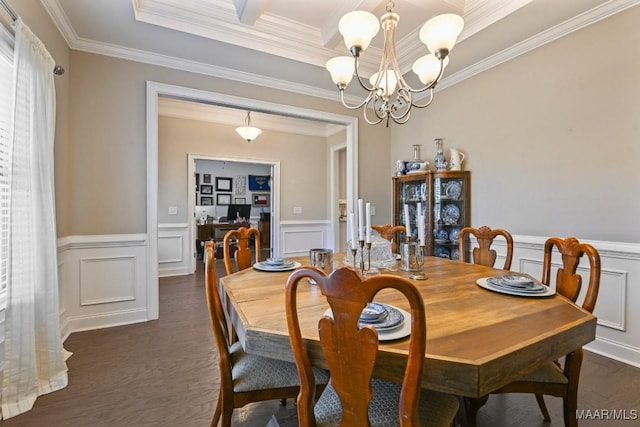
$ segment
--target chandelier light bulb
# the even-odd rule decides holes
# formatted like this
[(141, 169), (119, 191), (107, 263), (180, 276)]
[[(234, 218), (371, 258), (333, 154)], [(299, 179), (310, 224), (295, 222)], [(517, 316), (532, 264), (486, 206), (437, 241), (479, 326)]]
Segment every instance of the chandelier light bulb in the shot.
[(449, 13), (436, 16), (425, 23), (420, 32), (420, 40), (426, 45), (430, 52), (436, 54), (439, 50), (446, 49), (448, 52), (452, 50), (464, 26), (464, 22), (462, 18), (455, 14)]
[(326, 62), (326, 69), (330, 72), (333, 82), (339, 86), (344, 85), (345, 88), (349, 84), (353, 77), (354, 71), (354, 61), (353, 57), (342, 56), (338, 57), (335, 57)]
[(343, 37), (346, 46), (350, 51), (353, 46), (359, 47), (362, 52), (368, 47), (373, 37), (378, 33), (380, 26), (379, 22), (375, 15), (365, 11), (354, 11), (346, 14), (339, 20), (339, 30)]
[[(417, 75), (422, 83), (426, 85), (436, 80), (440, 72), (440, 61), (432, 54), (428, 54), (415, 61), (412, 68), (413, 72)], [(442, 69), (446, 68), (449, 62), (449, 57), (444, 57)]]
[(379, 80), (379, 72), (373, 74), (370, 79), (370, 83), (376, 87), (382, 90), (382, 95), (387, 96), (394, 92), (397, 84), (397, 80), (395, 74), (393, 70), (385, 70)]

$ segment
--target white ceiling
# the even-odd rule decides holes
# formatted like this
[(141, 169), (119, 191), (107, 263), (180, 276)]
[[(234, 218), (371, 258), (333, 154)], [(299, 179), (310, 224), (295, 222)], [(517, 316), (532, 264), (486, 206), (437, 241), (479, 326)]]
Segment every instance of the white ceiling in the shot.
[[(340, 99), (323, 64), (332, 56), (349, 55), (336, 26), (340, 17), (351, 10), (368, 10), (378, 16), (384, 13), (386, 1), (377, 0), (40, 0), (72, 49), (133, 60), (335, 100)], [(450, 63), (438, 88), (442, 89), (544, 44), (640, 3), (640, 0), (396, 0), (394, 11), (400, 15), (397, 49), (401, 69), (407, 73), (415, 59), (427, 53), (426, 47), (419, 42), (418, 33), (423, 23), (436, 14), (454, 12), (464, 16), (465, 27), (450, 55)], [(382, 37), (380, 32), (362, 57), (361, 70), (367, 76), (375, 71), (380, 56)], [(348, 96), (353, 99), (361, 94), (349, 87)], [(174, 99), (165, 111), (176, 111), (177, 103)], [(259, 127), (260, 114), (252, 115), (252, 121)], [(240, 111), (240, 123), (245, 115)]]

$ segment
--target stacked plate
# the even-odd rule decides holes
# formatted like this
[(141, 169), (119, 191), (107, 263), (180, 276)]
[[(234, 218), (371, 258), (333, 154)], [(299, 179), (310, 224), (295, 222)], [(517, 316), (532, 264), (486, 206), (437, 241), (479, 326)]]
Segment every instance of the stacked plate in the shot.
[(490, 277), (478, 280), (478, 285), (487, 289), (499, 292), (513, 295), (530, 296), (545, 296), (552, 295), (554, 291), (528, 276), (515, 274), (509, 274), (500, 276)]
[(256, 263), (252, 266), (257, 270), (276, 272), (293, 270), (301, 266), (300, 263), (282, 258), (268, 258), (267, 260)]
[(377, 303), (368, 303), (364, 309), (360, 316), (360, 325), (369, 324), (379, 331), (388, 331), (399, 327), (404, 320), (404, 315), (396, 308), (385, 304)]
[[(360, 326), (370, 325), (374, 327), (378, 333), (378, 337), (379, 341), (388, 341), (397, 340), (409, 336), (411, 331), (411, 314), (403, 309), (385, 304), (372, 302), (368, 304), (363, 310), (359, 318)], [(326, 310), (325, 315), (332, 317), (334, 316), (330, 308)]]

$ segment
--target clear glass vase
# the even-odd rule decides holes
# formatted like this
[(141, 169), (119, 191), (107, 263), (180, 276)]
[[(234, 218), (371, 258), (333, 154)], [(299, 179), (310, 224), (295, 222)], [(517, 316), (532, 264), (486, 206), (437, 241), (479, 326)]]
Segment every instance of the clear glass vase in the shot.
[(435, 138), (436, 146), (436, 154), (434, 158), (434, 162), (435, 168), (438, 171), (446, 170), (447, 164), (445, 156), (443, 150), (443, 138)]

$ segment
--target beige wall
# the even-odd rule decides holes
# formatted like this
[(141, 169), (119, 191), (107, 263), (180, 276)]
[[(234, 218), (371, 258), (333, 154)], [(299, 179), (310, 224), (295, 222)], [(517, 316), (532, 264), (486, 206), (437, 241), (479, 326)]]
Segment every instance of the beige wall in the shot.
[[(472, 171), (472, 223), (505, 227), (518, 234), (545, 235), (575, 235), (581, 238), (636, 242), (640, 241), (640, 229), (635, 222), (640, 215), (640, 200), (637, 195), (639, 149), (640, 85), (640, 35), (635, 24), (640, 21), (640, 7), (635, 7), (439, 92), (431, 108), (416, 111), (408, 125), (389, 127), (359, 125), (359, 194), (376, 205), (378, 213), (375, 223), (391, 220), (391, 177), (395, 159), (412, 157), (412, 144), (421, 142), (423, 157), (432, 161), (435, 137), (445, 137), (445, 147), (458, 147), (469, 155), (464, 165)], [(9, 4), (19, 13), (67, 72), (56, 80), (58, 107), (55, 153), (56, 159), (56, 196), (59, 236), (146, 232), (145, 85), (148, 80), (347, 115), (360, 115), (345, 109), (337, 103), (296, 94), (82, 52), (69, 51), (39, 2), (9, 0)]]
[[(74, 119), (71, 128), (71, 138), (78, 143), (71, 162), (67, 170), (76, 186), (74, 213), (76, 219), (69, 233), (79, 235), (90, 234), (137, 233), (146, 231), (145, 141), (145, 86), (147, 80), (290, 105), (345, 115), (350, 113), (334, 102), (284, 92), (268, 88), (232, 83), (225, 80), (147, 65), (113, 58), (73, 51), (71, 56), (74, 78), (71, 87), (71, 113)], [(368, 138), (370, 146), (379, 147), (378, 152), (388, 152), (388, 136), (365, 128), (360, 124), (360, 135)], [(378, 156), (367, 160), (377, 170), (387, 167), (387, 156)], [(306, 178), (300, 177), (294, 185), (302, 189), (307, 185)], [(372, 191), (370, 186), (361, 184), (362, 189)]]
[(390, 167), (396, 159), (413, 157), (411, 144), (422, 143), (423, 157), (429, 160), (433, 169), (434, 137), (445, 137), (444, 146), (458, 148), (469, 155), (463, 166), (472, 171), (472, 224), (506, 228), (515, 234), (546, 236), (575, 236), (583, 239), (640, 242), (640, 199), (638, 191), (640, 175), (640, 7), (635, 7), (553, 42), (438, 93), (431, 107), (418, 111), (407, 125), (392, 127)]
[[(327, 138), (264, 130), (257, 140), (249, 144), (240, 139), (235, 130), (235, 126), (167, 117), (159, 117), (159, 193), (160, 221), (175, 222), (187, 222), (185, 214), (187, 203), (187, 153), (193, 154), (280, 162), (281, 220), (323, 220), (328, 218), (328, 210), (325, 203), (328, 197), (327, 182)], [(178, 206), (179, 215), (169, 217), (165, 215), (169, 205)], [(293, 206), (302, 207), (302, 214), (293, 214)]]

